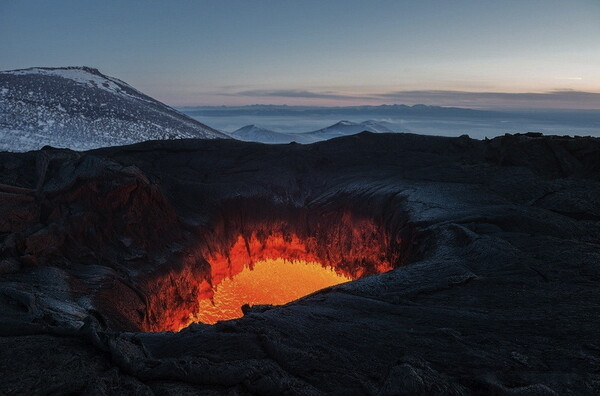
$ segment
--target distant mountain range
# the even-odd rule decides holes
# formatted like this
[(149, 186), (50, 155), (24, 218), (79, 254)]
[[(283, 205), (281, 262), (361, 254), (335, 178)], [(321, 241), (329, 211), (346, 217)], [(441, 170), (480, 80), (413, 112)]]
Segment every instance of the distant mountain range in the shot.
[(479, 117), (486, 118), (503, 115), (498, 111), (477, 110), (464, 108), (433, 106), (419, 104), (410, 106), (399, 104), (391, 105), (365, 106), (326, 107), (306, 106), (270, 105), (230, 106), (204, 106), (180, 107), (181, 111), (191, 116), (229, 116), (233, 115), (240, 116), (264, 115), (281, 116), (320, 116), (333, 114), (350, 116), (368, 114), (375, 116), (396, 116), (400, 115), (413, 116), (425, 116), (466, 117), (470, 118)]
[(385, 122), (379, 122), (370, 120), (359, 123), (344, 120), (325, 128), (314, 131), (301, 133), (284, 133), (274, 131), (254, 125), (245, 126), (229, 134), (232, 137), (239, 140), (257, 142), (271, 144), (280, 144), (293, 142), (302, 143), (311, 143), (326, 140), (337, 137), (351, 135), (366, 131), (376, 133), (407, 132), (407, 130), (394, 130), (387, 126)]
[(381, 123), (371, 120), (366, 121), (359, 123), (343, 120), (328, 127), (315, 131), (307, 133), (309, 135), (321, 138), (328, 138), (351, 135), (365, 131), (377, 133), (395, 132)]
[(247, 125), (229, 134), (233, 138), (244, 141), (249, 141), (272, 144), (283, 144), (292, 142), (303, 143), (311, 143), (315, 141), (309, 137), (306, 137), (301, 134), (291, 134), (278, 132), (274, 131), (254, 125)]
[(340, 117), (337, 119), (363, 117), (383, 118), (388, 117), (400, 117), (408, 119), (444, 120), (469, 120), (502, 121), (506, 120), (517, 121), (531, 121), (586, 128), (600, 129), (600, 110), (546, 109), (498, 110), (480, 110), (465, 108), (447, 107), (417, 104), (411, 106), (400, 104), (367, 106), (322, 107), (314, 106), (259, 105), (237, 106), (196, 106), (179, 108), (182, 112), (192, 117), (222, 117), (245, 116), (259, 116), (264, 117), (271, 116), (307, 118), (331, 116)]
[(104, 75), (96, 69), (85, 67), (67, 67), (63, 68), (34, 68), (0, 72), (0, 150), (20, 151), (38, 149), (45, 145), (82, 150), (100, 147), (126, 144), (155, 139), (198, 138), (209, 139), (229, 137), (138, 91), (121, 80)]

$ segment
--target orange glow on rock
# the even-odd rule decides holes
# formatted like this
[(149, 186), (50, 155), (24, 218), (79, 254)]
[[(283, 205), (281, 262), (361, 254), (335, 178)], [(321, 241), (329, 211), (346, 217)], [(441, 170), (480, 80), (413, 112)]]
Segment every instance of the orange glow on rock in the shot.
[[(341, 262), (367, 259), (375, 262), (374, 271), (379, 273), (392, 269), (390, 263), (384, 260), (379, 260), (382, 247), (372, 243), (373, 227), (369, 224), (359, 224), (363, 227), (350, 228), (345, 230), (355, 245), (340, 242), (326, 250), (320, 245), (314, 237), (299, 238), (296, 234), (284, 234), (277, 232), (259, 237), (255, 232), (245, 237), (239, 234), (226, 253), (216, 252), (207, 257), (211, 270), (211, 279), (213, 286), (213, 295), (205, 295), (199, 299), (199, 309), (197, 313), (190, 316), (191, 321), (212, 324), (220, 320), (234, 319), (242, 316), (241, 306), (245, 304), (253, 305), (266, 304), (278, 305), (287, 303), (323, 288), (358, 278), (364, 275), (364, 268), (357, 266), (350, 271), (339, 266)], [(337, 252), (343, 245), (345, 252)]]
[(241, 306), (245, 304), (254, 305), (267, 304), (278, 305), (287, 303), (323, 288), (369, 275), (386, 272), (399, 264), (399, 239), (391, 239), (384, 229), (371, 220), (344, 214), (336, 219), (323, 217), (322, 222), (314, 223), (307, 221), (291, 224), (284, 222), (256, 223), (250, 222), (252, 231), (246, 226), (231, 233), (232, 224), (216, 226), (195, 255), (185, 256), (183, 264), (180, 268), (153, 278), (151, 286), (153, 292), (142, 327), (143, 331), (178, 331), (194, 322), (211, 324), (221, 320), (235, 319), (242, 316)]
[(247, 267), (233, 277), (224, 279), (220, 284), (215, 287), (213, 299), (199, 299), (199, 312), (191, 318), (195, 322), (213, 324), (221, 320), (227, 320), (237, 318), (242, 316), (241, 306), (245, 304), (253, 305), (264, 304), (281, 305), (292, 301), (321, 289), (352, 280), (350, 277), (339, 274), (331, 267), (324, 267), (317, 262), (309, 262), (302, 260), (288, 260), (279, 258), (277, 259), (264, 259), (254, 263), (253, 268)]

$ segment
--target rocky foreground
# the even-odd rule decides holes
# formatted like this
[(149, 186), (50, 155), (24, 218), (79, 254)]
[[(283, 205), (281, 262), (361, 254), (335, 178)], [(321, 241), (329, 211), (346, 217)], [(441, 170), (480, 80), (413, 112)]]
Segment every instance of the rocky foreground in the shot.
[[(0, 153), (0, 394), (64, 393), (213, 394), (527, 394), (600, 394), (600, 139), (509, 135), (486, 141), (401, 134), (362, 134), (304, 146), (295, 144), (272, 146), (227, 140), (157, 141), (85, 152), (51, 149), (25, 153)], [(285, 306), (248, 308), (243, 318), (214, 325), (193, 324), (179, 332), (172, 332), (197, 306), (197, 296), (208, 293), (216, 278), (207, 258), (216, 251), (226, 255), (237, 236), (296, 235), (310, 241), (313, 254), (361, 279), (318, 292)], [(376, 275), (380, 260), (389, 261), (395, 269)]]

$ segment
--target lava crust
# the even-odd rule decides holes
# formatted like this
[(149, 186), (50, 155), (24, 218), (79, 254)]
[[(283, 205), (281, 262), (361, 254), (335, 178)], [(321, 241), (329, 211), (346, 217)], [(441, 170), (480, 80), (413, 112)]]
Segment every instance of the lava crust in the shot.
[[(224, 140), (156, 141), (84, 152), (46, 148), (32, 153), (0, 153), (0, 393), (56, 392), (120, 393), (343, 394), (509, 394), (600, 393), (600, 317), (600, 139), (511, 135), (484, 141), (405, 134), (362, 134), (309, 145), (265, 145)], [(357, 280), (328, 288), (282, 306), (243, 307), (244, 317), (211, 325), (190, 322), (201, 298), (209, 297), (217, 284), (260, 259), (313, 259)]]

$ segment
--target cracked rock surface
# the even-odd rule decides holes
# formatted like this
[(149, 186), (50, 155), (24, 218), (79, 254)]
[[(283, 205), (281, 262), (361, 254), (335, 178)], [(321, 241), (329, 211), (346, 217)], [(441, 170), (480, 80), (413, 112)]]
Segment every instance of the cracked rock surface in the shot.
[[(0, 154), (0, 394), (65, 393), (112, 394), (508, 394), (536, 395), (600, 394), (600, 139), (509, 135), (488, 141), (403, 134), (362, 134), (309, 145), (266, 145), (223, 140), (157, 141), (85, 152), (47, 148), (37, 152)], [(253, 212), (265, 214), (265, 224), (292, 224), (298, 213), (327, 216), (343, 210), (374, 220), (388, 236), (395, 269), (323, 290), (283, 306), (247, 308), (242, 318), (213, 325), (193, 324), (179, 332), (157, 332), (170, 312), (191, 310), (202, 287), (194, 282), (210, 272), (202, 253), (228, 241), (215, 241), (215, 226), (245, 228)]]

